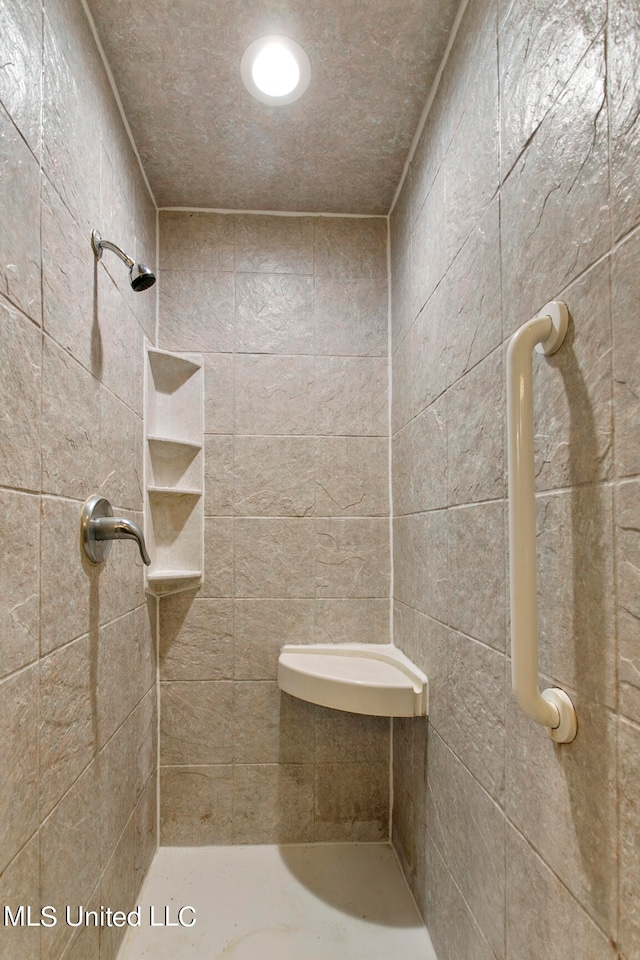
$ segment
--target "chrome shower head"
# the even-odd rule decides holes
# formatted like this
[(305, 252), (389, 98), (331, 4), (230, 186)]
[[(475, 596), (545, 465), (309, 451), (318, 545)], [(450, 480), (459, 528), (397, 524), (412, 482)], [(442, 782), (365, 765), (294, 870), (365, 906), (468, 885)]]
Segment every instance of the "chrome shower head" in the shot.
[(91, 245), (96, 259), (100, 261), (104, 249), (108, 249), (115, 253), (129, 268), (130, 283), (134, 291), (139, 292), (149, 288), (156, 282), (156, 277), (150, 268), (143, 264), (135, 262), (130, 258), (118, 247), (114, 244), (103, 239), (98, 231), (93, 229), (91, 239)]

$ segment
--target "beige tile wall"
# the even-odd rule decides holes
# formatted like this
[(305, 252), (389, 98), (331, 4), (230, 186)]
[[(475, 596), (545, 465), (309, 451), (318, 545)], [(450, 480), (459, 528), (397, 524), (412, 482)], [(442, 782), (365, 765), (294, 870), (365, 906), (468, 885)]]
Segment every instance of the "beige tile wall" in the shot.
[[(140, 563), (133, 544), (115, 545), (104, 567), (94, 569), (81, 559), (78, 541), (80, 506), (88, 496), (99, 491), (111, 499), (115, 510), (141, 521), (142, 349), (144, 335), (154, 336), (155, 296), (131, 292), (125, 267), (108, 257), (96, 268), (89, 241), (92, 227), (150, 264), (155, 257), (155, 210), (126, 137), (81, 4), (71, 0), (3, 0), (0, 5), (0, 504), (2, 519), (0, 562), (0, 900), (7, 905), (67, 904), (129, 906), (134, 900), (156, 846), (156, 737), (155, 652)], [(78, 957), (112, 960), (117, 952), (119, 933), (91, 928), (80, 935), (61, 921), (55, 928), (2, 928), (0, 958), (39, 960)]]
[[(640, 729), (638, 554), (640, 446), (639, 375), (640, 235), (638, 5), (631, 0), (575, 0), (559, 5), (543, 0), (470, 0), (391, 223), (395, 642), (428, 670), (433, 697), (429, 723), (394, 722), (394, 841), (441, 960), (528, 960), (542, 956), (634, 960), (640, 955), (639, 763)], [(510, 688), (506, 538), (505, 343), (512, 331), (551, 298), (564, 298), (573, 316), (567, 342), (552, 360), (535, 360), (536, 450), (541, 683), (556, 682), (569, 690), (577, 706), (580, 732), (572, 745), (557, 746), (515, 707)]]
[(324, 710), (280, 693), (276, 681), (278, 651), (284, 643), (359, 641), (389, 642), (389, 563), (387, 275), (385, 220), (164, 212), (160, 216), (160, 347), (204, 354), (206, 375), (205, 578), (201, 590), (166, 598), (161, 601), (161, 834), (164, 844), (243, 843), (384, 839), (388, 834), (389, 721)]

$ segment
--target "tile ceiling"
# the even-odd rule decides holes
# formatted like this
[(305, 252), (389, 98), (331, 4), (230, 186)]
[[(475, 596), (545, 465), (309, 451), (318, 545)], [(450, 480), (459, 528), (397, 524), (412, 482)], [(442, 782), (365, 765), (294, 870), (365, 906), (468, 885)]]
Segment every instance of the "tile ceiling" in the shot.
[[(87, 0), (158, 206), (377, 214), (387, 214), (432, 81), (442, 58), (458, 0), (166, 0)], [(254, 38), (271, 33), (291, 36), (306, 49), (312, 65), (310, 88), (298, 102), (285, 107), (271, 107), (255, 101), (244, 89), (238, 68), (243, 51)]]

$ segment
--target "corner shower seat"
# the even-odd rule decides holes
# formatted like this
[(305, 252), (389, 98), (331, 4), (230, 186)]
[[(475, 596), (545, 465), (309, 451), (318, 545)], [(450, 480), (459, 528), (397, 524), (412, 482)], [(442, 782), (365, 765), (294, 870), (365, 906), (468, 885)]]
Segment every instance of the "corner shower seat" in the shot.
[(278, 685), (284, 692), (312, 703), (349, 712), (377, 716), (423, 716), (428, 714), (428, 677), (399, 650), (391, 644), (344, 644), (284, 645), (278, 663)]

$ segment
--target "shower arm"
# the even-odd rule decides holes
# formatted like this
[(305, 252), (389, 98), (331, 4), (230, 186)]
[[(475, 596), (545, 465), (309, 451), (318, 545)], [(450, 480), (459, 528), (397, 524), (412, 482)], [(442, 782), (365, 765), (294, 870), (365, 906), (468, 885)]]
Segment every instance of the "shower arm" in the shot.
[(550, 736), (558, 743), (570, 743), (577, 733), (577, 719), (572, 701), (564, 691), (555, 687), (546, 690), (541, 694), (538, 685), (538, 648), (535, 484), (533, 430), (533, 350), (549, 355), (557, 351), (565, 338), (568, 322), (568, 312), (564, 302), (554, 301), (547, 304), (538, 315), (521, 326), (512, 336), (507, 351), (507, 429), (508, 451), (509, 549), (512, 676), (513, 692), (518, 703), (529, 718), (549, 729)]
[(115, 244), (102, 238), (100, 234), (97, 230), (93, 230), (91, 240), (93, 252), (98, 260), (101, 259), (103, 250), (106, 249), (113, 251), (130, 269), (134, 265), (134, 261), (130, 258)]

